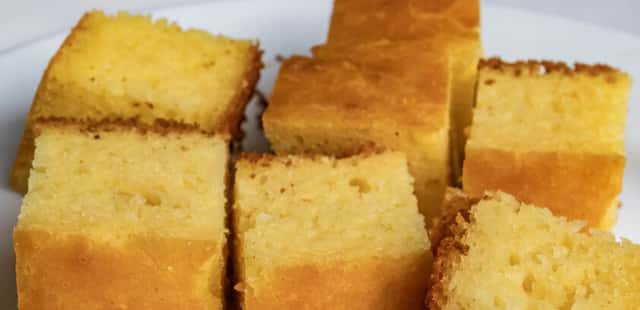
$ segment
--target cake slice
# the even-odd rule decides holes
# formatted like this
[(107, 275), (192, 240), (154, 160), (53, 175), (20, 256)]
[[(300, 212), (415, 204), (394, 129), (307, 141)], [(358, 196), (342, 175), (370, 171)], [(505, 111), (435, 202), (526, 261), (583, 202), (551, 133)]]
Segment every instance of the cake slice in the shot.
[(456, 0), (450, 1), (428, 0), (335, 0), (329, 29), (328, 42), (348, 41), (356, 39), (366, 41), (379, 38), (398, 39), (412, 37), (443, 37), (461, 34), (471, 31), (479, 32), (480, 26), (480, 0)]
[(234, 288), (240, 292), (242, 309), (422, 309), (428, 279), (419, 275), (429, 273), (431, 258), (429, 243), (422, 217), (418, 211), (404, 154), (396, 153), (362, 155), (340, 159), (319, 156), (311, 158), (291, 156), (245, 156), (237, 162), (233, 212), (235, 243), (234, 265), (239, 281)]
[(109, 17), (96, 10), (84, 15), (50, 61), (38, 88), (27, 120), (27, 124), (10, 179), (11, 188), (23, 193), (27, 191), (27, 181), (33, 155), (33, 139), (30, 127), (34, 119), (42, 117), (59, 117), (100, 120), (136, 117), (141, 122), (150, 124), (156, 119), (168, 119), (191, 124), (197, 124), (201, 129), (237, 136), (244, 108), (253, 90), (261, 66), (259, 50), (253, 41), (235, 40), (222, 36), (213, 36), (201, 30), (183, 30), (163, 19), (154, 21), (148, 16), (138, 16), (120, 13)]
[(16, 270), (19, 308), (23, 310), (36, 309), (222, 309), (226, 251), (225, 204), (225, 184), (228, 156), (228, 145), (224, 137), (204, 134), (189, 126), (157, 121), (153, 127), (136, 128), (129, 122), (104, 122), (92, 125), (50, 119), (34, 122), (35, 152), (28, 193), (24, 198), (19, 218), (13, 234), (16, 257)]
[[(605, 232), (594, 230), (589, 233), (584, 232), (583, 223), (567, 221), (564, 217), (554, 217), (549, 210), (518, 202), (513, 196), (500, 192), (485, 197), (476, 204), (459, 213), (445, 229), (445, 235), (439, 245), (431, 277), (432, 285), (426, 303), (432, 309), (640, 309), (640, 246), (625, 240), (617, 243), (613, 235)], [(451, 197), (458, 203), (468, 199), (459, 194)]]
[(525, 62), (507, 63), (497, 59), (482, 61), (480, 68), (477, 101), (464, 163), (463, 182), (464, 191), (479, 198), (487, 190), (499, 190), (512, 194), (522, 201), (549, 208), (554, 214), (573, 219), (586, 220), (591, 227), (609, 229), (614, 225), (619, 204), (617, 198), (621, 190), (625, 160), (624, 133), (627, 105), (631, 82), (629, 76), (612, 68), (602, 65), (587, 65), (577, 64), (573, 69), (562, 63), (529, 61)]
[(417, 41), (396, 42), (380, 41), (375, 43), (347, 47), (323, 46), (314, 48), (314, 58), (295, 56), (284, 60), (263, 119), (266, 136), (277, 154), (312, 153), (339, 156), (353, 155), (368, 147), (392, 149), (406, 153), (410, 171), (415, 179), (415, 190), (420, 209), (427, 219), (438, 212), (445, 189), (450, 180), (449, 157), (449, 124), (450, 72), (449, 59), (446, 50), (430, 53), (424, 51), (422, 43)]
[(427, 52), (437, 50), (448, 49), (452, 59), (451, 150), (452, 179), (455, 183), (459, 183), (464, 146), (466, 139), (465, 130), (471, 122), (471, 112), (473, 107), (478, 60), (482, 53), (480, 34), (480, 0), (464, 0), (448, 1), (424, 0), (335, 0), (327, 41), (329, 45), (354, 45), (381, 40), (427, 40), (432, 43), (424, 47)]

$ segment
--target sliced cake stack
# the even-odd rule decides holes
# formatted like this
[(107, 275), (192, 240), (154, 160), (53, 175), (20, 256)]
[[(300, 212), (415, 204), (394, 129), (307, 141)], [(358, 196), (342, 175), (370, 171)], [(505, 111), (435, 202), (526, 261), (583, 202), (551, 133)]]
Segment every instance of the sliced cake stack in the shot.
[(113, 16), (91, 11), (83, 17), (51, 60), (35, 96), (12, 177), (12, 184), (16, 190), (27, 191), (14, 234), (19, 309), (222, 309), (225, 303), (227, 245), (226, 200), (230, 140), (240, 134), (239, 126), (245, 106), (257, 80), (260, 67), (260, 52), (251, 41), (238, 41), (196, 30), (183, 30), (163, 20), (153, 22), (150, 18), (122, 13)]
[(147, 16), (137, 16), (121, 13), (114, 16), (107, 16), (97, 10), (84, 15), (51, 60), (40, 83), (27, 119), (27, 123), (10, 180), (11, 186), (17, 191), (25, 193), (34, 150), (31, 127), (36, 119), (44, 117), (58, 117), (91, 120), (136, 118), (140, 123), (151, 124), (157, 119), (165, 119), (197, 125), (204, 130), (224, 133), (237, 137), (240, 133), (240, 124), (245, 106), (254, 88), (261, 66), (261, 54), (254, 42), (211, 35), (201, 30), (182, 30), (176, 25), (161, 19), (154, 22)]
[(314, 48), (312, 57), (294, 56), (284, 61), (269, 104), (263, 118), (266, 134), (276, 154), (315, 153), (341, 156), (355, 154), (361, 149), (374, 148), (397, 150), (407, 154), (410, 171), (415, 179), (415, 189), (420, 210), (428, 222), (438, 214), (446, 186), (458, 179), (463, 129), (469, 122), (474, 90), (476, 66), (480, 54), (478, 1), (456, 1), (443, 4), (437, 1), (380, 1), (336, 0), (329, 32), (328, 44)]
[(452, 66), (451, 105), (450, 111), (451, 117), (450, 131), (451, 147), (451, 174), (453, 183), (458, 185), (461, 172), (461, 165), (466, 137), (464, 132), (471, 122), (471, 110), (473, 105), (478, 61), (482, 54), (480, 24), (480, 0), (455, 0), (451, 1), (417, 0), (336, 0), (331, 20), (327, 44), (351, 46), (366, 42), (373, 42), (381, 40), (390, 40), (397, 44), (401, 44), (407, 40), (425, 40), (430, 43), (421, 52), (448, 50), (451, 57)]
[(451, 74), (448, 55), (444, 50), (440, 52), (425, 52), (428, 43), (414, 41), (398, 44), (387, 41), (348, 47), (321, 46), (313, 49), (314, 58), (295, 56), (288, 59), (283, 63), (271, 100), (263, 119), (266, 134), (278, 154), (312, 153), (345, 156), (355, 154), (367, 148), (385, 148), (405, 152), (409, 161), (410, 171), (415, 179), (415, 191), (422, 206), (423, 214), (428, 217), (435, 213), (434, 209), (425, 206), (439, 206), (446, 186), (449, 182), (449, 119)]

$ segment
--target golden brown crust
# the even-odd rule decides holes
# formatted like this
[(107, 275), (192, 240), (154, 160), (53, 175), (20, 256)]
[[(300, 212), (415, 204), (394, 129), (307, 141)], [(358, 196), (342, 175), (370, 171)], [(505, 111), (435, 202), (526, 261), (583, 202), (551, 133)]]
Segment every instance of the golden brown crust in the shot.
[(431, 259), (430, 252), (398, 258), (372, 258), (351, 262), (337, 262), (320, 265), (308, 265), (284, 267), (271, 272), (269, 278), (257, 288), (251, 287), (251, 283), (242, 284), (245, 309), (401, 309), (424, 309), (423, 300), (426, 292)]
[(606, 223), (607, 212), (621, 190), (625, 161), (623, 156), (613, 154), (608, 155), (533, 152), (519, 153), (497, 150), (468, 148), (464, 165), (463, 180), (464, 191), (474, 197), (480, 197), (488, 190), (492, 191), (499, 190), (513, 195), (523, 202), (549, 208), (556, 216), (564, 216), (573, 220), (586, 220), (591, 227), (610, 229)]
[(19, 309), (34, 309), (223, 309), (221, 279), (224, 270), (221, 246), (213, 241), (197, 241), (147, 237), (132, 237), (121, 244), (111, 244), (90, 239), (85, 236), (16, 229), (14, 233), (14, 244), (16, 252), (16, 269)]
[(463, 35), (469, 32), (478, 32), (480, 24), (480, 8), (478, 0), (458, 0), (436, 1), (408, 0), (335, 0), (327, 41), (331, 44), (348, 41), (359, 42), (385, 38), (393, 40), (404, 39), (414, 39), (439, 36), (446, 37), (453, 35)]
[(9, 184), (10, 188), (20, 194), (26, 194), (28, 187), (28, 183), (29, 173), (34, 154), (34, 147), (33, 134), (27, 125), (23, 133), (22, 139), (18, 147), (18, 149), (9, 179)]
[(104, 119), (95, 121), (87, 119), (71, 119), (59, 117), (45, 117), (38, 118), (33, 121), (32, 129), (34, 136), (38, 136), (45, 128), (67, 128), (88, 133), (92, 133), (122, 131), (135, 131), (141, 134), (145, 134), (148, 132), (160, 135), (177, 134), (199, 134), (207, 136), (220, 136), (227, 142), (227, 137), (215, 133), (202, 130), (198, 125), (190, 124), (172, 120), (157, 119), (151, 124), (140, 122), (135, 118), (123, 119)]
[(263, 67), (262, 59), (263, 51), (259, 49), (259, 46), (255, 45), (250, 48), (250, 64), (251, 64), (245, 73), (240, 86), (240, 91), (234, 96), (227, 112), (222, 114), (221, 118), (223, 121), (219, 126), (219, 132), (228, 133), (235, 140), (241, 140), (243, 133), (241, 129), (241, 125), (244, 118), (245, 109), (254, 93), (256, 84), (260, 76), (260, 72)]
[(478, 199), (467, 196), (461, 189), (449, 187), (446, 191), (443, 203), (442, 213), (433, 219), (427, 226), (428, 235), (431, 242), (432, 252), (435, 256), (440, 241), (446, 236), (451, 234), (449, 226), (461, 212), (466, 219), (470, 207), (478, 202)]
[(278, 155), (270, 153), (241, 153), (237, 163), (248, 163), (254, 165), (268, 166), (273, 163), (280, 162), (286, 165), (291, 165), (294, 159), (304, 159), (315, 160), (325, 158), (338, 159), (342, 159), (354, 157), (362, 158), (362, 159), (382, 154), (388, 152), (394, 152), (382, 147), (372, 146), (364, 146), (359, 151), (349, 155), (339, 156), (321, 154), (310, 152), (297, 153), (294, 155)]
[(441, 217), (441, 222), (431, 228), (429, 232), (435, 234), (437, 241), (432, 240), (432, 246), (436, 252), (430, 277), (430, 285), (425, 302), (426, 306), (431, 310), (441, 309), (446, 305), (448, 297), (447, 295), (449, 282), (462, 256), (466, 255), (468, 248), (462, 241), (469, 220), (471, 207), (478, 201), (465, 196), (460, 190), (450, 188), (445, 197), (444, 210), (448, 210), (448, 214)]
[(502, 72), (509, 71), (514, 73), (514, 75), (518, 76), (524, 73), (530, 75), (542, 76), (547, 74), (556, 73), (561, 73), (567, 75), (580, 74), (584, 74), (592, 76), (605, 75), (609, 76), (617, 74), (624, 74), (624, 73), (606, 64), (593, 64), (575, 63), (573, 67), (563, 62), (559, 62), (546, 60), (530, 60), (510, 62), (503, 61), (501, 58), (493, 57), (494, 58), (481, 59), (478, 65), (479, 69), (490, 70), (496, 70)]
[[(388, 50), (402, 51), (392, 46), (358, 50), (345, 54), (344, 58), (334, 57), (313, 58), (298, 56), (291, 57), (283, 62), (268, 106), (264, 114), (263, 121), (268, 134), (269, 125), (279, 121), (308, 123), (311, 116), (314, 121), (307, 126), (318, 126), (319, 122), (361, 128), (370, 128), (377, 125), (380, 129), (415, 127), (430, 131), (441, 130), (448, 115), (450, 76), (448, 55), (444, 51), (437, 55), (425, 53), (421, 50), (403, 49), (403, 55), (387, 53)], [(374, 118), (384, 119), (384, 122), (370, 122)]]

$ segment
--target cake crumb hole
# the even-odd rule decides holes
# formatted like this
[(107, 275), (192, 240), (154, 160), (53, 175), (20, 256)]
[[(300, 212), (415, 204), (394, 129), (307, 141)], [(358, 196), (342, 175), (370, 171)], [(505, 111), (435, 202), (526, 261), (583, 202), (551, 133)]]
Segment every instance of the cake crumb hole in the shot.
[(369, 184), (364, 180), (360, 178), (354, 178), (350, 180), (349, 185), (352, 186), (356, 187), (360, 193), (366, 193), (370, 192), (371, 188)]

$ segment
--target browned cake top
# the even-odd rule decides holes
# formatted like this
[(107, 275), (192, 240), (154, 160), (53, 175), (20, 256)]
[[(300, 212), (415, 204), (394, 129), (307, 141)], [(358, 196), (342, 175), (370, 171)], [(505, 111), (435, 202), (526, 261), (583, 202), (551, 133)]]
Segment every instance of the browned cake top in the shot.
[[(156, 119), (153, 123), (149, 124), (144, 123), (135, 118), (104, 119), (100, 120), (82, 119), (74, 119), (58, 117), (42, 117), (34, 120), (33, 128), (36, 135), (44, 128), (57, 127), (62, 129), (77, 130), (85, 132), (93, 132), (130, 131), (136, 131), (142, 134), (147, 132), (151, 132), (162, 135), (165, 135), (173, 133), (177, 134), (194, 133), (211, 136), (215, 133), (202, 130), (197, 124), (188, 124), (179, 121), (162, 119)], [(217, 135), (228, 140), (228, 135)]]
[(553, 73), (561, 73), (570, 76), (576, 74), (581, 74), (594, 76), (603, 75), (611, 78), (610, 82), (615, 82), (615, 75), (625, 75), (615, 68), (605, 64), (593, 64), (575, 63), (573, 67), (563, 62), (544, 60), (532, 60), (508, 62), (496, 57), (485, 59), (481, 59), (479, 63), (479, 68), (485, 70), (493, 70), (501, 72), (513, 72), (516, 77), (524, 74), (529, 75), (541, 76)]
[(411, 39), (441, 35), (462, 34), (469, 32), (477, 32), (480, 23), (479, 0), (452, 0), (434, 1), (412, 0), (336, 0), (330, 26), (328, 42), (352, 41), (354, 37), (359, 41), (384, 38), (393, 39)]
[(285, 120), (289, 122), (306, 121), (309, 127), (320, 123), (324, 126), (345, 125), (353, 127), (419, 127), (425, 130), (437, 130), (442, 128), (447, 120), (450, 85), (449, 58), (445, 52), (436, 53), (427, 53), (418, 45), (411, 43), (398, 44), (389, 42), (377, 44), (340, 48), (323, 46), (314, 48), (315, 58), (295, 56), (284, 61), (265, 117), (275, 120)]

